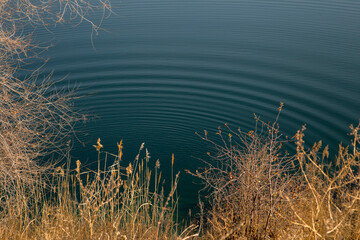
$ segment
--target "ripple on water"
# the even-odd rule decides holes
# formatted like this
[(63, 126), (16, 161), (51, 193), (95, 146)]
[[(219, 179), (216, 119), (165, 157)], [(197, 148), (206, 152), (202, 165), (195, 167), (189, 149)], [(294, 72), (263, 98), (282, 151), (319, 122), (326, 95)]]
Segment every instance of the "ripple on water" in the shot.
[[(95, 121), (83, 128), (89, 134), (81, 139), (87, 141), (89, 147), (100, 136), (107, 147), (124, 138), (126, 148), (135, 153), (141, 142), (146, 141), (155, 159), (160, 158), (167, 160), (173, 152), (177, 155), (179, 169), (195, 167), (199, 164), (193, 157), (201, 157), (206, 151), (203, 142), (193, 133), (203, 129), (216, 130), (217, 126), (225, 123), (248, 131), (254, 127), (253, 112), (257, 113), (266, 122), (276, 117), (276, 109), (280, 101), (286, 103), (280, 122), (284, 133), (291, 136), (306, 122), (309, 129), (307, 133), (311, 139), (322, 139), (335, 145), (339, 141), (345, 141), (348, 124), (356, 122), (360, 115), (360, 83), (358, 79), (360, 72), (360, 33), (358, 29), (360, 1), (322, 0), (318, 1), (302, 0), (277, 0), (273, 1), (257, 0), (225, 0), (221, 1), (205, 0), (164, 1), (125, 0), (120, 3), (113, 3), (119, 14), (104, 21), (104, 26), (110, 33), (101, 33), (99, 37), (94, 36), (95, 50), (91, 46), (89, 29), (83, 25), (78, 28), (60, 27), (51, 30), (59, 43), (44, 55), (52, 58), (44, 70), (45, 75), (54, 69), (54, 79), (60, 79), (69, 74), (68, 81), (57, 82), (58, 87), (79, 87), (77, 93), (85, 97), (76, 100), (77, 106), (99, 117)], [(47, 39), (48, 33), (39, 31), (38, 39)], [(188, 198), (195, 192), (182, 192)], [(81, 155), (82, 148), (76, 154)]]

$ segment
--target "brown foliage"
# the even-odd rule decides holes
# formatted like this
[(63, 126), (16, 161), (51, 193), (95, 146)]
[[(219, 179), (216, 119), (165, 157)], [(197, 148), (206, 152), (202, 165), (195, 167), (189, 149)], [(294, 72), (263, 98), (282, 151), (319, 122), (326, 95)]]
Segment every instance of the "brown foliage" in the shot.
[(359, 174), (360, 166), (359, 158), (360, 154), (358, 147), (359, 139), (360, 122), (357, 127), (350, 126), (353, 138), (351, 146), (344, 147), (340, 143), (337, 155), (333, 159), (328, 159), (329, 154), (327, 145), (321, 153), (322, 142), (320, 141), (314, 144), (312, 148), (308, 149), (304, 147), (303, 133), (305, 126), (295, 134), (297, 149), (296, 159), (299, 166), (299, 171), (294, 177), (301, 191), (297, 191), (290, 195), (286, 194), (282, 195), (288, 204), (288, 208), (291, 214), (289, 220), (292, 225), (292, 236), (301, 239), (360, 239), (360, 178)]
[(226, 125), (228, 134), (227, 138), (220, 128), (217, 134), (220, 138), (220, 143), (210, 140), (206, 130), (203, 139), (211, 143), (217, 151), (217, 155), (210, 155), (210, 160), (206, 161), (207, 167), (201, 171), (192, 174), (201, 179), (209, 190), (208, 201), (210, 208), (205, 214), (204, 239), (211, 239), (360, 239), (360, 178), (359, 174), (360, 166), (358, 145), (360, 141), (359, 133), (360, 124), (356, 127), (351, 126), (353, 140), (351, 146), (345, 147), (340, 144), (337, 155), (333, 158), (329, 158), (329, 150), (328, 145), (322, 149), (321, 141), (314, 144), (311, 148), (307, 149), (303, 140), (305, 127), (298, 131), (293, 140), (297, 147), (295, 156), (280, 155), (281, 140), (276, 122), (272, 124), (267, 124), (256, 118), (256, 129), (247, 133), (232, 130)]
[(226, 123), (226, 136), (220, 128), (217, 133), (220, 139), (220, 144), (210, 139), (206, 131), (204, 138), (214, 146), (217, 151), (216, 155), (210, 155), (210, 160), (205, 162), (207, 166), (203, 171), (197, 171), (194, 175), (202, 180), (211, 192), (209, 197), (210, 210), (206, 213), (207, 223), (205, 227), (205, 238), (214, 239), (238, 239), (242, 238), (255, 239), (277, 238), (281, 233), (286, 223), (283, 219), (278, 217), (277, 212), (284, 207), (284, 202), (281, 197), (288, 187), (290, 180), (287, 174), (290, 170), (289, 157), (280, 155), (281, 141), (281, 135), (278, 130), (277, 124), (267, 124), (256, 118), (256, 126), (255, 131), (246, 132), (232, 130)]
[[(23, 26), (44, 25), (64, 21), (67, 12), (72, 20), (76, 15), (80, 20), (90, 22), (97, 29), (99, 28), (87, 18), (88, 11), (95, 8), (104, 10), (109, 9), (109, 2), (97, 1), (93, 6), (89, 1), (79, 0), (60, 0), (48, 1), (26, 0), (1, 0), (0, 5), (0, 141), (0, 190), (2, 199), (11, 199), (15, 196), (24, 197), (32, 194), (32, 188), (41, 182), (41, 178), (52, 164), (39, 164), (41, 157), (53, 152), (62, 150), (68, 140), (68, 136), (73, 132), (74, 123), (79, 120), (81, 116), (73, 112), (71, 100), (73, 96), (71, 91), (55, 88), (50, 76), (40, 80), (38, 68), (26, 79), (18, 79), (15, 74), (29, 58), (38, 56), (42, 49), (32, 42), (31, 34), (23, 34)], [(21, 199), (22, 204), (24, 208), (27, 204)]]

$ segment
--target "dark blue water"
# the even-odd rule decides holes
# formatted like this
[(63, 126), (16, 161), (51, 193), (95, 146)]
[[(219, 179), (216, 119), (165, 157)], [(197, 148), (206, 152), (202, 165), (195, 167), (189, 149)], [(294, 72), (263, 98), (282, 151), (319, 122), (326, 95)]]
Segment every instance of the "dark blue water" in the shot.
[[(96, 120), (78, 129), (89, 135), (80, 137), (87, 144), (85, 148), (76, 145), (73, 155), (80, 159), (96, 160), (96, 152), (91, 146), (100, 137), (107, 151), (116, 151), (116, 141), (124, 139), (125, 158), (133, 160), (142, 141), (151, 153), (153, 162), (160, 158), (163, 171), (169, 172), (171, 154), (175, 153), (175, 170), (195, 169), (202, 164), (195, 158), (202, 158), (208, 150), (207, 145), (193, 133), (204, 129), (215, 132), (218, 126), (227, 123), (235, 128), (250, 130), (254, 127), (253, 113), (259, 114), (264, 121), (273, 121), (279, 102), (284, 102), (285, 106), (280, 119), (281, 128), (285, 134), (292, 136), (305, 122), (308, 128), (306, 132), (309, 140), (320, 139), (334, 147), (339, 141), (348, 142), (348, 126), (352, 123), (356, 124), (360, 116), (360, 2), (347, 0), (222, 0), (218, 1), (208, 0), (124, 0), (112, 2), (114, 14), (104, 20), (102, 27), (107, 31), (100, 31), (99, 35), (91, 35), (91, 27), (85, 23), (75, 28), (65, 25), (50, 28), (52, 33), (39, 29), (35, 37), (40, 41), (55, 38), (55, 46), (42, 56), (51, 58), (44, 70), (46, 74), (54, 69), (54, 79), (68, 78), (60, 84), (80, 87), (78, 93), (85, 96), (75, 102), (77, 108), (97, 116)], [(192, 206), (197, 200), (191, 177), (182, 172), (182, 182), (179, 189), (184, 209)], [(99, 16), (92, 16), (96, 21)]]

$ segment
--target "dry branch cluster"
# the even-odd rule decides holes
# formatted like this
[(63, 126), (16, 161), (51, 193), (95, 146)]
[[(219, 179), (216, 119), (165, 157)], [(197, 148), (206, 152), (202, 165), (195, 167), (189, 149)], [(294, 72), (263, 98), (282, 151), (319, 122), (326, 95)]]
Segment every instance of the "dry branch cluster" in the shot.
[(27, 0), (1, 0), (0, 5), (0, 139), (0, 172), (1, 198), (8, 194), (13, 196), (40, 182), (40, 176), (50, 167), (39, 164), (39, 159), (47, 154), (62, 149), (72, 131), (73, 124), (81, 117), (73, 112), (71, 103), (72, 92), (65, 89), (56, 89), (49, 76), (43, 79), (39, 78), (39, 69), (34, 69), (26, 79), (17, 79), (16, 74), (29, 59), (36, 57), (43, 49), (32, 42), (31, 34), (24, 34), (24, 27), (30, 28), (37, 25), (46, 25), (64, 21), (66, 16), (72, 19), (77, 16), (80, 21), (86, 20), (95, 26), (86, 16), (93, 8), (109, 9), (109, 3), (105, 1), (96, 1), (93, 6), (90, 1), (78, 0), (51, 0), (47, 1)]
[[(358, 148), (360, 124), (356, 127), (351, 126), (353, 141), (350, 147), (339, 146), (339, 150), (336, 158), (329, 158), (328, 145), (322, 149), (321, 141), (314, 144), (312, 148), (306, 149), (303, 138), (305, 127), (297, 132), (293, 139), (289, 140), (281, 135), (278, 129), (277, 118), (274, 124), (262, 122), (257, 117), (255, 131), (243, 132), (239, 129), (235, 131), (226, 125), (226, 131), (218, 130), (218, 138), (209, 138), (207, 131), (201, 137), (215, 148), (216, 155), (209, 155), (209, 160), (204, 161), (207, 167), (192, 174), (203, 181), (207, 190), (210, 194), (206, 194), (209, 207), (205, 214), (204, 239), (356, 239), (360, 239), (360, 178), (359, 174), (360, 164), (359, 159), (360, 153)], [(297, 147), (295, 155), (290, 155), (281, 150), (282, 143), (291, 141), (295, 143)]]
[(327, 146), (321, 150), (322, 145), (321, 141), (314, 144), (311, 149), (305, 149), (303, 137), (305, 128), (299, 130), (295, 136), (297, 148), (296, 158), (298, 165), (298, 173), (294, 178), (299, 189), (292, 195), (284, 195), (291, 213), (289, 220), (293, 226), (292, 230), (296, 230), (296, 236), (301, 237), (305, 236), (312, 239), (360, 239), (360, 178), (359, 174), (360, 166), (359, 158), (360, 154), (358, 146), (360, 140), (359, 136), (360, 124), (356, 127), (350, 126), (351, 132), (350, 134), (353, 138), (351, 146), (344, 147), (340, 143), (337, 155), (331, 159), (328, 158), (329, 154)]
[(287, 161), (289, 157), (280, 155), (281, 141), (281, 135), (276, 124), (266, 124), (258, 119), (255, 130), (245, 133), (240, 130), (234, 131), (225, 123), (226, 131), (222, 131), (220, 126), (217, 133), (219, 141), (211, 140), (206, 130), (203, 139), (215, 147), (215, 155), (208, 154), (211, 160), (205, 161), (206, 167), (203, 171), (198, 171), (194, 174), (204, 182), (206, 188), (210, 191), (209, 200), (210, 209), (206, 218), (206, 237), (210, 239), (239, 239), (243, 238), (254, 239), (264, 239), (270, 237), (276, 238), (282, 230), (279, 226), (286, 225), (284, 219), (276, 217), (276, 212), (284, 206), (281, 196), (287, 190), (290, 180), (287, 174), (292, 168)]

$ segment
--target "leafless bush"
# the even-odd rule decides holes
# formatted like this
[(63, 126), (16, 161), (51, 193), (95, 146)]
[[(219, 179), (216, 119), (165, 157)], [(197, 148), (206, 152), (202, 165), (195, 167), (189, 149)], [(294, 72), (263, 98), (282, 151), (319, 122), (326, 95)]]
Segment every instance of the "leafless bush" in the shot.
[[(287, 223), (276, 215), (284, 205), (281, 197), (288, 186), (290, 179), (287, 174), (290, 169), (290, 160), (288, 156), (281, 155), (280, 150), (283, 139), (278, 129), (277, 120), (272, 124), (267, 124), (256, 117), (256, 124), (255, 131), (246, 132), (232, 130), (226, 123), (226, 132), (222, 131), (220, 127), (217, 133), (220, 143), (210, 139), (206, 130), (203, 139), (211, 144), (215, 147), (217, 154), (210, 155), (210, 160), (204, 162), (207, 166), (203, 171), (197, 171), (194, 175), (202, 180), (210, 191), (209, 199), (210, 209), (206, 214), (207, 222), (205, 234), (206, 238), (217, 239), (238, 239), (242, 238), (255, 239), (277, 238)], [(280, 114), (282, 104), (279, 109)]]
[(245, 133), (239, 130), (234, 131), (226, 125), (227, 129), (227, 137), (220, 127), (218, 132), (220, 143), (210, 139), (206, 130), (203, 139), (215, 147), (217, 155), (210, 155), (210, 160), (204, 163), (208, 166), (203, 170), (192, 174), (203, 181), (210, 193), (208, 196), (210, 208), (205, 214), (205, 222), (204, 239), (348, 239), (360, 239), (360, 178), (359, 174), (360, 166), (359, 137), (360, 123), (357, 127), (350, 126), (353, 139), (351, 146), (344, 147), (341, 143), (336, 157), (329, 158), (329, 146), (322, 148), (322, 141), (317, 142), (309, 149), (305, 148), (304, 135), (305, 127), (298, 131), (293, 138), (297, 148), (294, 155), (281, 155), (280, 151), (282, 140), (276, 121), (272, 124), (261, 122), (257, 117), (255, 130)]
[(102, 9), (106, 11), (110, 7), (108, 1), (94, 1), (92, 5), (90, 1), (78, 0), (56, 0), (52, 1), (24, 0), (2, 0), (0, 4), (0, 114), (0, 187), (2, 200), (6, 196), (15, 196), (20, 193), (27, 195), (31, 193), (27, 188), (39, 183), (42, 175), (49, 168), (49, 164), (45, 165), (39, 164), (40, 158), (54, 151), (61, 150), (67, 141), (69, 135), (73, 130), (73, 124), (80, 119), (80, 115), (73, 112), (71, 100), (73, 95), (71, 91), (56, 89), (49, 76), (40, 80), (37, 68), (27, 79), (17, 79), (16, 74), (27, 59), (38, 54), (41, 48), (32, 42), (31, 34), (23, 34), (23, 27), (29, 24), (33, 25), (40, 24), (44, 25), (63, 21), (67, 16), (72, 20), (77, 16), (80, 21), (88, 21), (96, 31), (99, 27), (87, 18), (89, 12), (93, 9)]
[(356, 127), (351, 126), (353, 139), (351, 147), (345, 147), (340, 144), (337, 156), (329, 159), (328, 145), (321, 151), (322, 145), (321, 141), (315, 143), (311, 149), (305, 149), (303, 140), (305, 127), (297, 132), (296, 137), (297, 152), (296, 157), (299, 167), (299, 171), (295, 178), (299, 189), (291, 194), (283, 193), (283, 197), (287, 200), (291, 217), (287, 219), (292, 225), (292, 231), (290, 231), (288, 237), (299, 239), (360, 239), (360, 178), (359, 174), (360, 166), (359, 158), (360, 154), (358, 146), (360, 140), (359, 136), (360, 124)]

